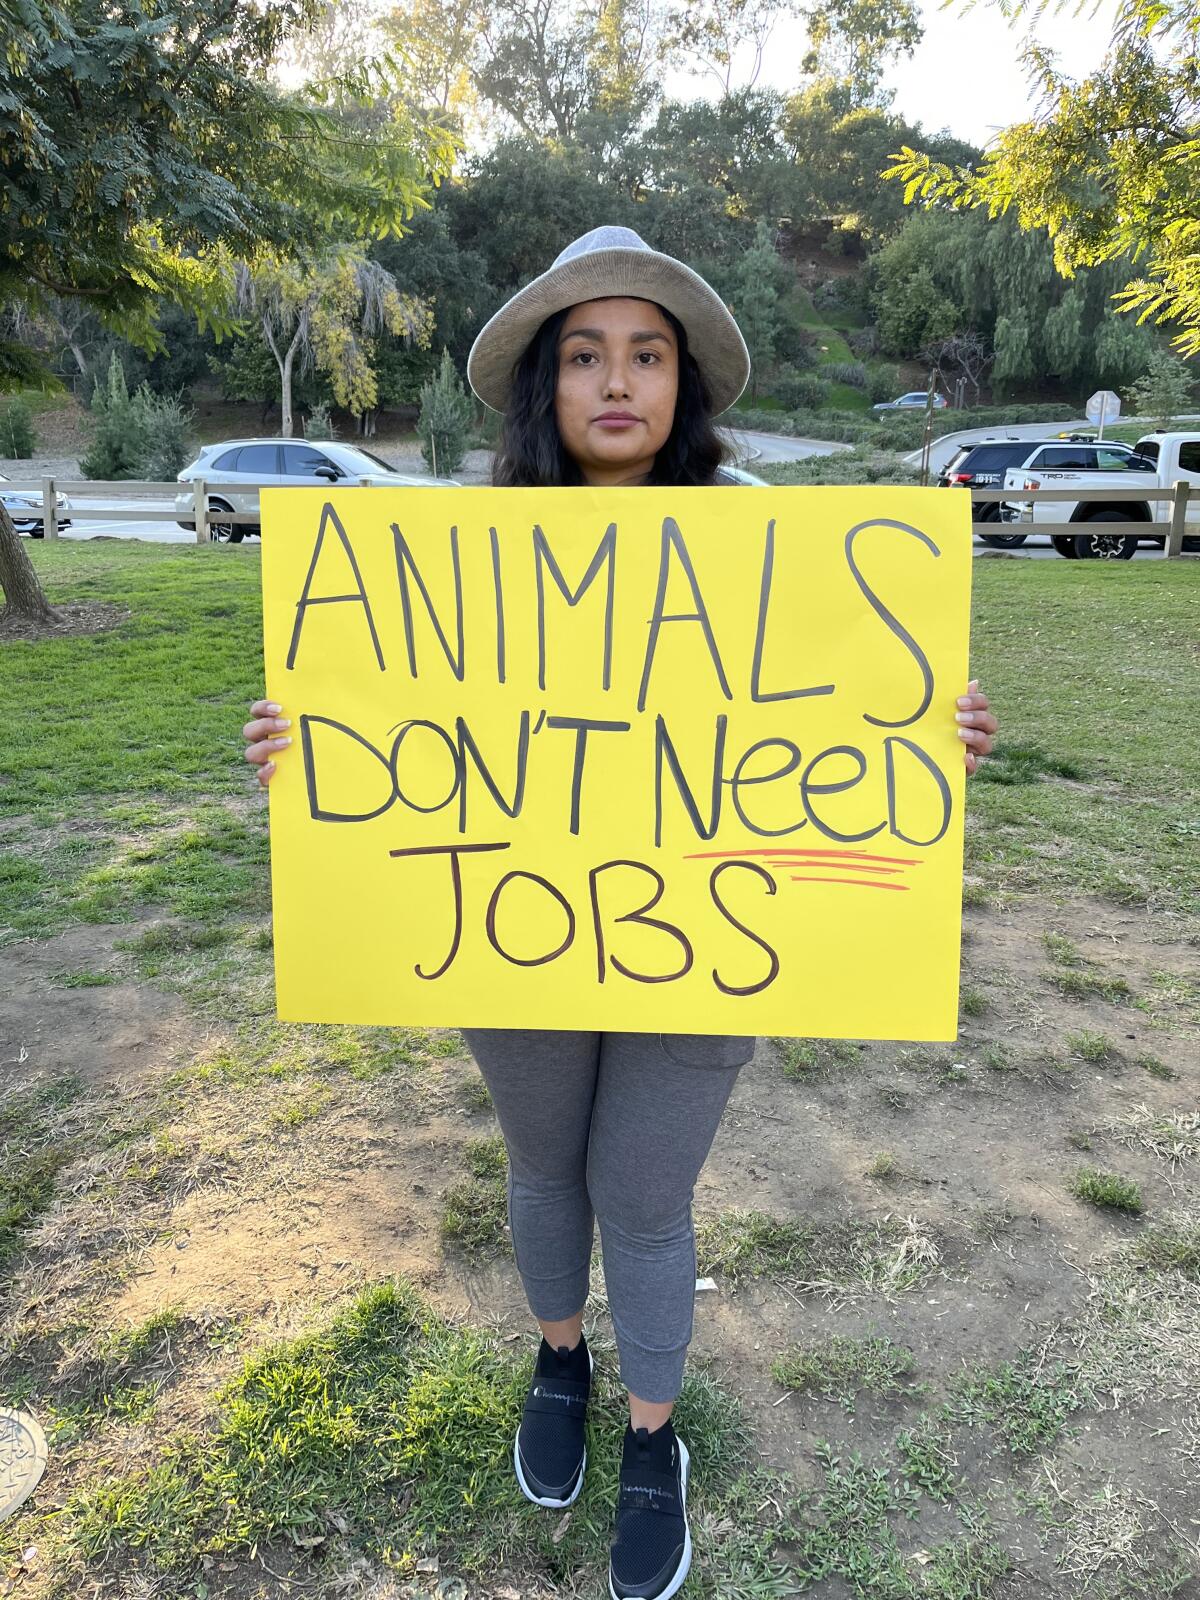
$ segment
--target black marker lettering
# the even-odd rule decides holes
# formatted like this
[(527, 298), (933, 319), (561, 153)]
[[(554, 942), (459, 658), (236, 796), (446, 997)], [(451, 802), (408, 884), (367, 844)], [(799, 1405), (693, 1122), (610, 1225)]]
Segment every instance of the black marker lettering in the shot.
[[(598, 982), (605, 983), (608, 963), (624, 976), (637, 982), (648, 983), (670, 982), (682, 977), (692, 968), (694, 957), (692, 946), (684, 932), (675, 925), (645, 915), (657, 906), (665, 890), (665, 880), (657, 870), (646, 864), (635, 860), (613, 859), (589, 871), (589, 888), (596, 945)], [(655, 888), (651, 898), (635, 911), (614, 918), (616, 923), (630, 923), (654, 928), (667, 934), (674, 939), (683, 951), (683, 963), (676, 971), (654, 975), (636, 972), (622, 963), (616, 956), (607, 953), (604, 937), (598, 890), (600, 875), (617, 867), (627, 867), (646, 874), (654, 880)]]
[(694, 796), (686, 779), (662, 714), (657, 714), (655, 725), (655, 846), (661, 846), (662, 841), (664, 757), (689, 817), (698, 836), (710, 840), (715, 834), (720, 820), (724, 750), (728, 719), (723, 713), (715, 718), (715, 735), (711, 783), (710, 814), (707, 825), (701, 816)]
[[(554, 884), (535, 873), (515, 869), (504, 875), (497, 884), (489, 901), (486, 918), (486, 931), (489, 942), (501, 957), (513, 964), (526, 967), (538, 966), (552, 961), (564, 953), (573, 942), (576, 926), (575, 914), (568, 900)], [(567, 932), (561, 943), (553, 950), (543, 955), (531, 958), (518, 957), (502, 948), (496, 934), (496, 914), (500, 897), (508, 882), (518, 878), (535, 883), (547, 891), (565, 911), (567, 918)]]
[[(861, 749), (844, 744), (823, 750), (809, 762), (800, 780), (801, 799), (807, 816), (821, 834), (839, 842), (856, 842), (872, 838), (886, 826), (886, 820), (873, 827), (857, 833), (844, 833), (837, 830), (817, 816), (810, 802), (810, 795), (835, 794), (846, 791), (859, 783), (867, 771), (867, 760)], [(816, 783), (811, 776), (821, 763), (838, 755), (850, 756), (857, 764), (857, 771), (852, 778), (829, 783)]]
[(494, 526), (489, 529), (496, 611), (497, 647), (496, 651), (497, 667), (497, 681), (503, 685), (506, 680), (505, 621), (499, 547), (497, 531)]
[(504, 798), (487, 766), (464, 718), (460, 715), (456, 720), (458, 746), (463, 772), (463, 784), (460, 797), (459, 824), (460, 832), (465, 832), (467, 827), (466, 757), (468, 752), (496, 805), (513, 820), (520, 814), (524, 799), (530, 731), (530, 712), (522, 711), (520, 719), (513, 796), (511, 804)]
[(569, 607), (575, 607), (599, 573), (601, 565), (608, 563), (607, 592), (605, 607), (602, 689), (609, 690), (611, 682), (611, 673), (615, 595), (616, 524), (610, 524), (598, 547), (577, 589), (572, 591), (565, 579), (541, 527), (535, 525), (533, 531), (538, 612), (538, 684), (543, 691), (546, 686), (545, 599), (544, 566), (548, 567), (556, 585)]
[(460, 947), (463, 922), (463, 901), (460, 859), (461, 854), (507, 850), (510, 843), (465, 844), (394, 849), (389, 852), (392, 858), (429, 855), (449, 855), (455, 912), (455, 926), (449, 954), (437, 970), (426, 974), (417, 963), (413, 968), (418, 977), (430, 981), (442, 977), (454, 960)]
[[(323, 508), (316, 540), (301, 595), (296, 608), (297, 612), (286, 662), (287, 670), (293, 669), (307, 608), (314, 605), (350, 602), (362, 605), (370, 633), (379, 669), (385, 671), (385, 664), (369, 600), (366, 593), (353, 548), (332, 506), (327, 502)], [(325, 536), (326, 527), (331, 521), (349, 560), (356, 583), (356, 593), (325, 596), (312, 596), (310, 591)]]
[(586, 757), (587, 737), (590, 732), (629, 732), (632, 726), (629, 722), (607, 721), (568, 717), (548, 717), (545, 724), (550, 729), (573, 729), (576, 734), (572, 780), (570, 820), (570, 833), (577, 835), (580, 831), (581, 790)]
[[(949, 786), (941, 770), (929, 755), (918, 745), (901, 736), (888, 736), (884, 738), (889, 828), (891, 834), (913, 846), (931, 846), (942, 838), (948, 826), (952, 808), (952, 801)], [(924, 840), (913, 838), (902, 831), (898, 825), (896, 811), (895, 773), (893, 749), (895, 745), (903, 746), (920, 761), (935, 780), (943, 808), (942, 822), (938, 830), (931, 838)]]
[[(664, 622), (698, 622), (701, 626), (722, 693), (730, 701), (733, 697), (726, 676), (706, 608), (700, 592), (691, 557), (675, 519), (668, 517), (663, 520), (656, 598), (649, 632), (637, 705), (639, 712), (645, 709), (648, 686), (661, 627)], [(672, 551), (676, 553), (688, 581), (696, 610), (690, 613), (664, 614)]]
[(856, 526), (847, 533), (845, 541), (845, 555), (856, 582), (870, 605), (911, 653), (922, 673), (923, 695), (917, 709), (907, 717), (895, 720), (883, 719), (864, 713), (864, 720), (878, 726), (906, 726), (918, 720), (924, 713), (931, 702), (933, 690), (933, 675), (926, 655), (914, 638), (876, 596), (863, 577), (854, 559), (853, 544), (858, 534), (868, 527), (890, 527), (911, 535), (926, 545), (935, 558), (940, 556), (940, 550), (926, 534), (907, 524), (895, 520), (879, 518)]
[(756, 633), (751, 672), (751, 699), (755, 702), (769, 702), (811, 696), (832, 694), (834, 690), (834, 684), (778, 691), (762, 692), (760, 687), (762, 661), (764, 649), (774, 561), (775, 531), (775, 519), (769, 519), (767, 528), (762, 568)]
[(709, 888), (714, 905), (728, 922), (769, 956), (769, 970), (764, 978), (753, 984), (741, 986), (730, 985), (724, 982), (714, 967), (712, 975), (716, 987), (723, 993), (733, 996), (746, 996), (759, 993), (771, 984), (779, 974), (780, 962), (777, 953), (757, 934), (740, 922), (722, 902), (718, 893), (718, 882), (721, 875), (732, 867), (749, 870), (759, 876), (767, 885), (767, 894), (774, 895), (777, 890), (776, 882), (770, 873), (757, 863), (751, 861), (729, 860), (717, 864), (710, 873)]
[[(808, 825), (804, 818), (780, 828), (770, 829), (755, 824), (746, 813), (741, 802), (739, 791), (741, 787), (768, 783), (786, 777), (798, 767), (802, 758), (800, 749), (789, 740), (774, 737), (761, 739), (748, 748), (740, 758), (728, 783), (731, 791), (730, 798), (737, 816), (744, 826), (759, 837), (775, 837), (792, 833)], [(783, 765), (764, 775), (753, 777), (742, 777), (743, 769), (758, 751), (775, 745), (789, 753)]]
[(457, 526), (452, 526), (449, 535), (455, 594), (456, 622), (456, 648), (452, 650), (433, 603), (427, 586), (417, 566), (410, 547), (397, 525), (392, 523), (397, 573), (399, 580), (408, 658), (411, 676), (415, 679), (418, 675), (412, 605), (408, 576), (409, 570), (416, 583), (426, 610), (447, 661), (456, 679), (461, 682), (465, 674), (465, 649), (462, 580)]
[[(443, 727), (435, 722), (422, 719), (409, 719), (392, 730), (396, 735), (390, 752), (390, 766), (396, 795), (409, 809), (430, 815), (444, 808), (465, 785), (461, 754)], [(451, 786), (444, 798), (432, 805), (422, 805), (406, 794), (402, 787), (399, 774), (399, 757), (404, 743), (415, 728), (426, 729), (442, 741), (450, 757), (453, 779)]]
[(350, 813), (335, 812), (322, 808), (318, 800), (315, 761), (312, 736), (312, 724), (322, 725), (346, 735), (361, 745), (387, 769), (391, 770), (388, 758), (371, 743), (350, 727), (328, 718), (305, 713), (300, 716), (300, 734), (307, 795), (311, 819), (327, 822), (357, 822), (369, 820), (386, 812), (398, 797), (393, 774), (388, 798), (372, 810)]

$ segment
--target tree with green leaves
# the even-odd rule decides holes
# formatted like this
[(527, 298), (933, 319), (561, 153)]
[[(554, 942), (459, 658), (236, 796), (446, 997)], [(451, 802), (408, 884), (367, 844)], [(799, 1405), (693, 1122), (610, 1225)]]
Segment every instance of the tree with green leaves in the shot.
[(429, 304), (401, 292), (392, 274), (355, 246), (334, 246), (310, 264), (262, 257), (255, 263), (239, 263), (236, 276), (238, 307), (258, 330), (278, 367), (281, 402), (281, 434), (287, 438), (293, 434), (293, 372), (315, 368), (327, 377), (336, 404), (356, 415), (375, 406), (379, 389), (373, 362), (375, 336), (386, 330), (416, 343), (429, 344), (434, 318)]
[(830, 79), (847, 87), (854, 107), (885, 106), (893, 99), (891, 93), (881, 93), (882, 75), (898, 57), (911, 57), (922, 36), (919, 6), (912, 0), (821, 0), (802, 9), (809, 29), (810, 51), (803, 63), (804, 70), (818, 79)]
[(1186, 363), (1158, 349), (1153, 354), (1147, 371), (1127, 392), (1128, 405), (1136, 415), (1152, 418), (1159, 427), (1170, 428), (1176, 418), (1194, 404), (1195, 390), (1195, 375)]
[(417, 430), (422, 442), (422, 457), (435, 475), (444, 476), (454, 473), (465, 457), (473, 415), (472, 402), (464, 389), (448, 350), (444, 349), (437, 374), (426, 382), (420, 393), (420, 410)]
[(780, 264), (771, 227), (764, 221), (759, 221), (755, 229), (753, 244), (743, 253), (730, 283), (730, 304), (743, 333), (751, 359), (751, 395), (757, 398), (760, 382), (769, 372), (776, 358), (776, 348), (781, 319), (780, 300), (777, 278)]
[[(1118, 0), (1108, 55), (1095, 73), (1077, 80), (1063, 73), (1046, 50), (1028, 45), (1024, 59), (1041, 84), (1041, 105), (1034, 116), (1001, 132), (977, 167), (957, 167), (903, 145), (886, 175), (904, 184), (906, 200), (984, 210), (993, 218), (1011, 211), (1023, 229), (1044, 230), (1053, 243), (1055, 266), (1067, 278), (1085, 267), (1120, 261), (1129, 275), (1136, 261), (1142, 269), (1118, 293), (1121, 309), (1160, 324), (1175, 324), (1175, 346), (1182, 355), (1200, 354), (1200, 105), (1197, 98), (1197, 64), (1200, 59), (1200, 10), (1193, 0)], [(997, 0), (1005, 14), (1014, 18), (1036, 9), (1032, 0)], [(1053, 9), (1060, 10), (1067, 0), (1053, 0)]]
[[(173, 0), (169, 8), (156, 0), (0, 0), (0, 303), (16, 300), (34, 309), (50, 295), (90, 305), (109, 329), (153, 349), (161, 343), (154, 319), (161, 302), (176, 303), (223, 332), (234, 328), (234, 263), (271, 251), (282, 256), (319, 248), (330, 235), (349, 238), (398, 232), (453, 162), (456, 144), (444, 126), (406, 111), (404, 100), (369, 64), (301, 92), (285, 93), (266, 73), (287, 34), (310, 23), (319, 0), (290, 0), (266, 7), (251, 0)], [(0, 509), (0, 580), (9, 613), (47, 621), (53, 617), (8, 517)], [(26, 382), (38, 363), (11, 341), (0, 347), (0, 381)], [(347, 132), (347, 109), (387, 91), (387, 114)]]

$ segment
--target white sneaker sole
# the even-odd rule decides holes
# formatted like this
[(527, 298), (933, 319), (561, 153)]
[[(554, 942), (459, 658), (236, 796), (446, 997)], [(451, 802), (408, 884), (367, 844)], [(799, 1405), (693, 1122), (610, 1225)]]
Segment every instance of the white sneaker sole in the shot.
[[(570, 1506), (581, 1492), (586, 1471), (587, 1454), (585, 1445), (580, 1466), (578, 1479), (574, 1489), (569, 1497), (562, 1499), (543, 1497), (537, 1494), (529, 1485), (522, 1470), (519, 1446), (520, 1424), (514, 1439), (513, 1456), (515, 1474), (520, 1488), (524, 1496), (533, 1503), (546, 1509), (563, 1509)], [(589, 1348), (589, 1374), (594, 1373), (594, 1359)]]
[[(686, 1498), (690, 1461), (689, 1451), (682, 1440), (677, 1439), (682, 1463), (682, 1496), (685, 1527), (685, 1541), (683, 1555), (679, 1567), (666, 1587), (658, 1592), (651, 1600), (668, 1600), (678, 1592), (687, 1578), (692, 1558), (692, 1544), (686, 1511)], [(610, 1600), (621, 1600), (613, 1584), (610, 1566), (609, 1585)]]

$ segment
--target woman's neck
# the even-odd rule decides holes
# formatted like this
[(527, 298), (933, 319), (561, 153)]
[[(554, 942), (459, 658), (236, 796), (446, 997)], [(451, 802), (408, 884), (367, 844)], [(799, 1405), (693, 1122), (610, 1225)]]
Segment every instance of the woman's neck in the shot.
[(653, 468), (653, 459), (649, 463), (623, 464), (607, 468), (601, 466), (589, 467), (581, 470), (584, 482), (587, 486), (602, 487), (618, 487), (640, 485), (649, 483)]

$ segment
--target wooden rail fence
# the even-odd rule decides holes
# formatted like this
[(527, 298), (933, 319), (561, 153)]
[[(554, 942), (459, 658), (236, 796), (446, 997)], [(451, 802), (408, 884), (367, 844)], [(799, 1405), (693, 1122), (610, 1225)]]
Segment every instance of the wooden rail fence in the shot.
[[(130, 500), (170, 500), (170, 508), (155, 507), (71, 508), (72, 520), (145, 521), (194, 521), (196, 543), (210, 542), (212, 523), (258, 526), (259, 514), (215, 509), (208, 504), (210, 495), (232, 495), (275, 485), (196, 479), (190, 484), (124, 481), (59, 480), (47, 476), (40, 479), (4, 483), (5, 492), (41, 493), (43, 536), (52, 540), (59, 536), (59, 495)], [(1168, 504), (1168, 516), (1150, 521), (1103, 522), (1104, 534), (1163, 535), (1167, 557), (1181, 556), (1184, 537), (1200, 537), (1200, 526), (1187, 527), (1190, 506), (1200, 507), (1200, 486), (1179, 480), (1169, 487), (1076, 488), (1025, 490), (961, 488), (976, 503), (1034, 502), (1035, 521), (972, 523), (975, 533), (994, 535), (1005, 531), (1063, 536), (1082, 532), (1082, 524), (1036, 520), (1037, 504), (1066, 501)], [(175, 497), (190, 488), (192, 492), (191, 510), (175, 511)], [(327, 492), (328, 484), (312, 485), (313, 489)]]

